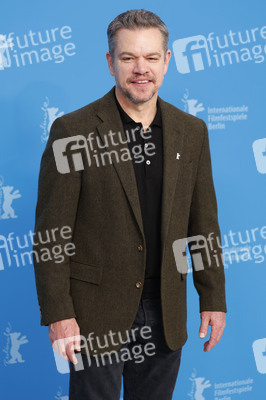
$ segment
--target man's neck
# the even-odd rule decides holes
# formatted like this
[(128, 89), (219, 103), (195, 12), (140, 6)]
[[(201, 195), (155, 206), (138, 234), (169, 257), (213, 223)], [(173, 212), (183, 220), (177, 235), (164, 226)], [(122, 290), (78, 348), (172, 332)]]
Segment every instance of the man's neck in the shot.
[(118, 90), (116, 85), (115, 90), (116, 97), (119, 103), (125, 112), (136, 122), (141, 122), (144, 128), (144, 133), (147, 128), (153, 121), (157, 111), (157, 106), (156, 106), (158, 95), (157, 93), (148, 101), (144, 103), (136, 104), (131, 101), (127, 98)]

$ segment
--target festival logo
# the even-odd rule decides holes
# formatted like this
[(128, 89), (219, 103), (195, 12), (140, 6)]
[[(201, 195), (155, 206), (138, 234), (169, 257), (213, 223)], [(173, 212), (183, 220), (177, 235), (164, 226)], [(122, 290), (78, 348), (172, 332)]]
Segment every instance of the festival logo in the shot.
[(56, 396), (55, 394), (54, 399), (59, 400), (67, 400), (69, 399), (68, 395), (65, 395), (64, 397), (63, 392), (61, 385), (58, 390)]
[(45, 100), (42, 107), (41, 108), (44, 113), (43, 120), (42, 124), (40, 126), (42, 129), (41, 142), (46, 143), (48, 139), (50, 131), (52, 124), (56, 118), (60, 117), (65, 114), (64, 113), (63, 111), (59, 112), (59, 108), (57, 107), (53, 107), (49, 106), (49, 98), (46, 96)]
[(12, 364), (23, 363), (25, 362), (22, 357), (20, 350), (21, 345), (25, 344), (29, 342), (26, 336), (21, 336), (21, 332), (12, 332), (11, 324), (9, 322), (8, 325), (4, 332), (4, 334), (6, 337), (6, 344), (5, 346), (2, 350), (5, 355), (3, 362), (5, 366)]
[(191, 399), (192, 400), (205, 400), (205, 398), (203, 394), (205, 390), (211, 387), (210, 381), (203, 377), (197, 377), (196, 370), (194, 369), (192, 375), (191, 373), (191, 377), (189, 378), (192, 382), (192, 384), (190, 392), (189, 391), (188, 395)]
[(220, 382), (214, 382), (211, 384), (209, 379), (207, 379), (204, 377), (197, 376), (197, 371), (194, 369), (189, 379), (192, 383), (188, 396), (192, 400), (233, 400), (233, 398), (247, 399), (246, 394), (252, 392), (253, 388), (254, 380), (253, 378), (235, 379), (234, 381)]
[[(237, 105), (230, 105), (217, 106), (211, 106), (209, 105), (206, 109), (207, 114), (200, 118), (207, 122), (208, 131), (215, 130), (224, 130), (228, 127), (230, 127), (229, 124), (235, 124), (243, 121), (246, 122), (248, 118), (249, 107), (245, 104)], [(181, 100), (184, 104), (184, 111), (196, 117), (198, 113), (205, 111), (205, 107), (204, 107), (202, 102), (199, 103), (195, 98), (191, 99), (189, 97), (189, 92), (187, 88), (183, 97)]]
[(184, 111), (190, 114), (195, 116), (200, 112), (204, 111), (205, 109), (202, 103), (198, 103), (198, 100), (189, 98), (189, 92), (187, 88), (186, 90), (182, 101), (184, 104)]
[(13, 201), (21, 197), (19, 190), (14, 190), (14, 186), (4, 186), (4, 180), (2, 176), (0, 176), (0, 220), (2, 219), (17, 218), (17, 216), (13, 207), (12, 206)]

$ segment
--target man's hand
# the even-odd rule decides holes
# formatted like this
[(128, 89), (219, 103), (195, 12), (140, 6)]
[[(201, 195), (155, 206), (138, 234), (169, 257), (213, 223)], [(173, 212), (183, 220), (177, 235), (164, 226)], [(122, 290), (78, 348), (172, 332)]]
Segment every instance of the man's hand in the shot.
[(224, 330), (226, 323), (226, 317), (225, 312), (211, 311), (203, 311), (205, 312), (201, 312), (201, 324), (199, 332), (199, 337), (203, 339), (206, 335), (208, 331), (208, 326), (210, 325), (211, 326), (211, 330), (210, 339), (206, 342), (204, 344), (204, 351), (207, 352), (213, 348), (220, 340)]
[(68, 319), (62, 320), (49, 324), (49, 338), (54, 349), (61, 357), (67, 361), (70, 361), (75, 364), (78, 362), (74, 352), (74, 350), (80, 351), (80, 329), (77, 323), (75, 318)]

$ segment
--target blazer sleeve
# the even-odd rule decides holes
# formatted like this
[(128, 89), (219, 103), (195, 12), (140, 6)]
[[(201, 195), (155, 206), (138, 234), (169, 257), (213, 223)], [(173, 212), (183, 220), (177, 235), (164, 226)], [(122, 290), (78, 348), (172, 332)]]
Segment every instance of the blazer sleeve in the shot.
[[(42, 157), (41, 161), (38, 185), (38, 195), (35, 218), (33, 253), (33, 260), (37, 293), (41, 316), (41, 320), (40, 324), (46, 326), (54, 322), (65, 319), (76, 317), (70, 291), (70, 255), (73, 255), (73, 248), (65, 253), (64, 250), (67, 243), (71, 243), (75, 221), (81, 183), (81, 176), (80, 172), (74, 171), (64, 174), (59, 173), (56, 167), (55, 158), (53, 151), (53, 142), (58, 139), (66, 138), (70, 136), (62, 117), (58, 117), (52, 124), (48, 141)], [(61, 251), (62, 257), (54, 256)]]
[[(200, 312), (205, 311), (220, 311), (227, 312), (225, 290), (225, 282), (224, 265), (222, 257), (221, 238), (218, 220), (218, 216), (217, 203), (212, 174), (211, 158), (209, 145), (208, 130), (205, 122), (201, 120), (203, 127), (203, 140), (192, 197), (188, 229), (188, 238), (196, 236), (195, 240), (188, 241), (188, 246), (191, 254), (193, 279), (194, 285), (199, 295), (199, 302)], [(197, 261), (197, 257), (192, 257), (197, 251), (199, 256), (199, 248), (202, 262), (201, 268)]]

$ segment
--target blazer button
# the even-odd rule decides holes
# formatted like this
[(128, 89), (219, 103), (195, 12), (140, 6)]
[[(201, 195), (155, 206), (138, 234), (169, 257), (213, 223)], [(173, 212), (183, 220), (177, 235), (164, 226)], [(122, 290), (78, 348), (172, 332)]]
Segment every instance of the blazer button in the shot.
[(138, 248), (139, 252), (143, 251), (143, 247), (140, 243), (138, 246)]
[(141, 288), (142, 286), (142, 282), (138, 281), (136, 284), (137, 289), (138, 288)]

